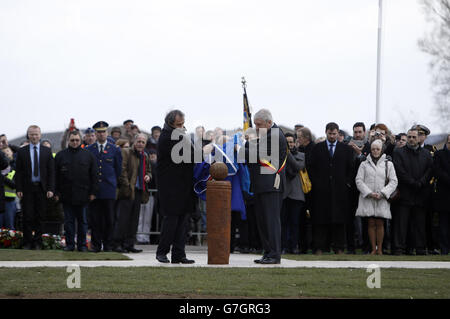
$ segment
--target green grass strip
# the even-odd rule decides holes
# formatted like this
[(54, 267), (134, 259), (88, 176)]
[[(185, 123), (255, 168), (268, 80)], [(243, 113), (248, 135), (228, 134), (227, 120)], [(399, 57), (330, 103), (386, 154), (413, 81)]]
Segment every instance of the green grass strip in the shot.
[(31, 297), (60, 296), (77, 298), (81, 295), (85, 298), (97, 298), (107, 295), (119, 298), (130, 296), (139, 296), (147, 298), (160, 298), (164, 296), (183, 298), (197, 297), (202, 298), (214, 297), (257, 298), (403, 298), (450, 298), (450, 270), (440, 269), (381, 269), (381, 288), (367, 288), (366, 281), (370, 274), (364, 269), (319, 269), (297, 268), (293, 269), (281, 268), (262, 269), (248, 268), (172, 268), (142, 267), (118, 268), (107, 267), (87, 268), (82, 267), (80, 276), (81, 288), (67, 288), (67, 279), (70, 274), (66, 272), (66, 268), (34, 268), (30, 269), (8, 268), (0, 268), (0, 297)]

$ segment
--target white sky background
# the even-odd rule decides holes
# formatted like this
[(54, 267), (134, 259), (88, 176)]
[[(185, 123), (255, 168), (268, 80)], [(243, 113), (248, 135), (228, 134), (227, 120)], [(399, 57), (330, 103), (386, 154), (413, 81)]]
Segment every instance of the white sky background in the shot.
[[(218, 126), (232, 129), (242, 126), (242, 94), (241, 77), (246, 76), (248, 94), (253, 113), (263, 107), (271, 110), (276, 123), (289, 126), (301, 123), (311, 128), (317, 136), (323, 135), (326, 122), (334, 121), (349, 132), (354, 122), (363, 121), (368, 126), (375, 121), (376, 67), (378, 12), (378, 0), (188, 0), (129, 1), (94, 0), (78, 1), (48, 0), (36, 1), (2, 0), (0, 5), (0, 85), (1, 133), (6, 133), (10, 139), (23, 135), (29, 124), (38, 124), (44, 132), (64, 130), (72, 117), (79, 128), (86, 128), (101, 119), (115, 126), (130, 118), (141, 128), (148, 130), (155, 125), (162, 125), (166, 112), (176, 107), (186, 113), (186, 126), (190, 131), (200, 124), (211, 130)], [(433, 102), (428, 69), (429, 58), (417, 48), (417, 40), (424, 35), (427, 25), (417, 0), (384, 0), (384, 38), (383, 42), (381, 120), (396, 132), (410, 126), (415, 119), (426, 125), (435, 133), (441, 132), (432, 113)]]

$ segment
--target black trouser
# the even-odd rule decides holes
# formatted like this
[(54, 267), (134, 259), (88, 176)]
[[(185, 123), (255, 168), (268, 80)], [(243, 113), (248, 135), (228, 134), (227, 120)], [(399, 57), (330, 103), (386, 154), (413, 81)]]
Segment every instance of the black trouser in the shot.
[(265, 256), (279, 260), (281, 257), (281, 230), (280, 217), (282, 202), (282, 194), (277, 192), (268, 192), (266, 193), (261, 193), (255, 194), (255, 207), (257, 224)]
[(190, 216), (189, 214), (182, 214), (184, 215), (166, 216), (162, 216), (162, 221), (160, 238), (156, 254), (157, 256), (164, 255), (164, 256), (168, 254), (172, 247), (172, 251), (171, 256), (172, 260), (179, 260), (184, 257), (186, 257), (185, 251), (186, 237), (186, 226)]
[[(396, 210), (396, 213), (393, 218), (394, 251), (405, 252), (407, 248), (415, 248), (417, 253), (422, 253), (426, 251), (426, 209), (423, 207), (399, 205)], [(410, 239), (408, 240), (408, 235), (410, 235)]]
[(299, 233), (300, 215), (303, 209), (304, 203), (303, 201), (286, 198), (283, 202), (282, 210), (281, 215), (281, 225), (282, 247), (284, 249), (288, 251), (286, 252), (293, 253), (297, 248), (299, 237)]
[(302, 208), (300, 213), (299, 228), (299, 248), (300, 252), (304, 253), (308, 253), (308, 249), (310, 249), (312, 244), (312, 231), (311, 218), (308, 218), (307, 212), (308, 208), (308, 203), (305, 203)]
[(114, 233), (113, 237), (114, 245), (114, 249), (120, 246), (124, 249), (129, 249), (134, 248), (139, 220), (140, 211), (142, 198), (142, 190), (135, 189), (135, 200), (118, 200), (116, 207), (116, 214), (114, 226)]
[(446, 255), (449, 253), (450, 239), (450, 212), (439, 212), (439, 218), (440, 238), (440, 242), (441, 254)]
[[(237, 245), (240, 248), (249, 248), (248, 229), (248, 225), (247, 220), (242, 220), (241, 216), (241, 212), (237, 211), (231, 211), (231, 230), (230, 247), (230, 251), (233, 252)], [(236, 239), (236, 229), (238, 229), (239, 235), (239, 240)]]
[(246, 207), (247, 219), (248, 229), (249, 247), (258, 250), (262, 248), (261, 243), (260, 236), (258, 230), (256, 219), (255, 206), (254, 204), (247, 204)]
[(346, 229), (345, 227), (346, 232), (346, 236), (347, 250), (350, 251), (354, 252), (355, 251), (356, 243), (355, 245), (356, 240), (355, 235), (355, 212), (357, 211), (355, 211), (351, 213), (352, 215), (349, 221), (346, 225)]
[(101, 250), (103, 243), (103, 250), (112, 250), (112, 245), (114, 222), (114, 209), (115, 199), (96, 199), (90, 203), (89, 208), (90, 217), (91, 225), (91, 234), (92, 248), (95, 250)]
[[(44, 192), (40, 183), (33, 183), (29, 191), (24, 192), (23, 198), (21, 204), (22, 204), (23, 218), (23, 245), (42, 245), (42, 232), (43, 224), (42, 220), (45, 212), (47, 203), (46, 200), (46, 192)], [(33, 229), (35, 232), (33, 237), (32, 233)]]
[(345, 247), (346, 239), (345, 228), (345, 224), (313, 224), (313, 238), (314, 248), (317, 250), (328, 251), (330, 248), (330, 243), (335, 251), (341, 250), (343, 251)]

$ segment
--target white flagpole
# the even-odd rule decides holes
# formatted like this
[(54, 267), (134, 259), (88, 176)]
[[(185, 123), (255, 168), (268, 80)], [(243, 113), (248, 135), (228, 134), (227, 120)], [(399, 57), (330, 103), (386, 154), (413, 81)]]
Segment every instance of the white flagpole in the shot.
[(376, 95), (376, 123), (379, 123), (380, 119), (380, 101), (381, 79), (381, 60), (382, 38), (382, 15), (383, 11), (382, 0), (379, 0), (379, 4), (378, 25), (378, 37), (377, 58), (377, 74)]

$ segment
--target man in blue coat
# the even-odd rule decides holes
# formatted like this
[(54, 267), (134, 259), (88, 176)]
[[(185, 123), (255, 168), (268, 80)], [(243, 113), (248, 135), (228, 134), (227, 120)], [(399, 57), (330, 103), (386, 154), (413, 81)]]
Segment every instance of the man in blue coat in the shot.
[(122, 158), (120, 148), (113, 144), (107, 141), (107, 133), (108, 123), (101, 121), (96, 123), (93, 127), (96, 132), (97, 141), (86, 148), (96, 157), (98, 169), (98, 193), (95, 200), (90, 203), (89, 209), (91, 224), (91, 230), (92, 252), (100, 252), (103, 244), (103, 251), (107, 252), (112, 250), (112, 240), (114, 221), (114, 207), (116, 196), (117, 182), (121, 174)]

